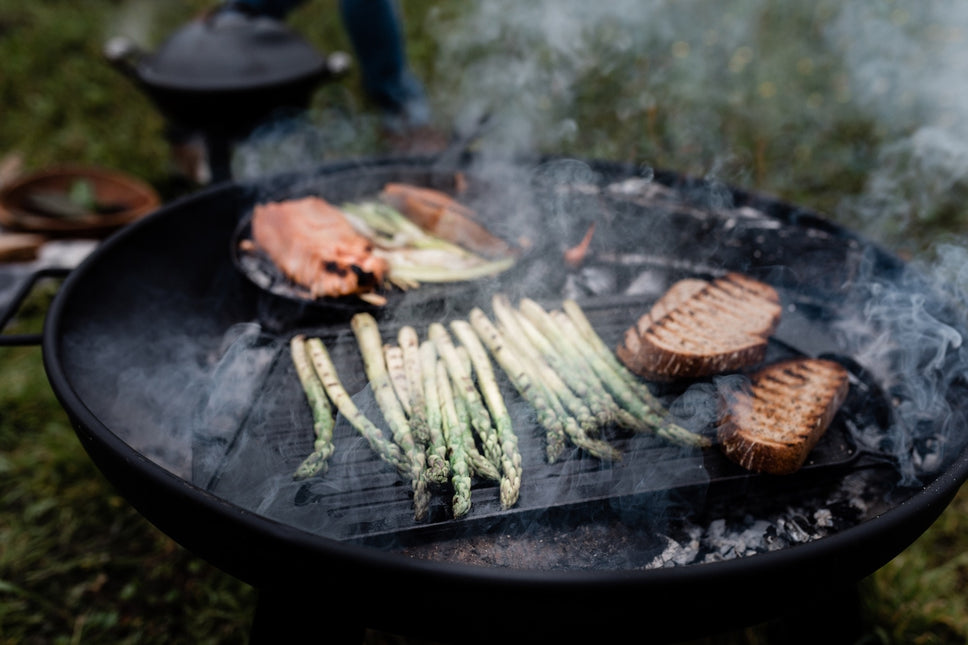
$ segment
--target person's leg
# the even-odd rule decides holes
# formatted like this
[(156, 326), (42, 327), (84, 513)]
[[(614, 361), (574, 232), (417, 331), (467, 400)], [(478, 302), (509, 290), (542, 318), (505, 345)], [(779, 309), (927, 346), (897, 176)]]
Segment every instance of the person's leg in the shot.
[(363, 88), (367, 95), (388, 114), (387, 125), (390, 129), (404, 129), (426, 126), (430, 120), (430, 111), (422, 84), (409, 69), (400, 17), (394, 0), (340, 0), (340, 9), (346, 29), (360, 65)]

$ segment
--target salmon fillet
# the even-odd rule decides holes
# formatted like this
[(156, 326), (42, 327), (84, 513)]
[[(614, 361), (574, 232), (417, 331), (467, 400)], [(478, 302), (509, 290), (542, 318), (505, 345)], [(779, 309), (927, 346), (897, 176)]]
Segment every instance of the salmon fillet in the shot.
[(356, 231), (339, 209), (317, 196), (260, 204), (255, 207), (252, 220), (252, 235), (254, 244), (272, 260), (285, 276), (308, 290), (313, 298), (328, 296), (334, 297), (369, 292), (381, 284), (388, 269), (387, 260), (374, 255), (371, 241)]

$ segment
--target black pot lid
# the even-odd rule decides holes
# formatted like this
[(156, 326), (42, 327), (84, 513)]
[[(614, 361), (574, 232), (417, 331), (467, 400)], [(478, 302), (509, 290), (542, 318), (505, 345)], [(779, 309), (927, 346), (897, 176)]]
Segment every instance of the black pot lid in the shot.
[(142, 58), (138, 65), (138, 74), (143, 82), (150, 85), (180, 90), (243, 90), (275, 85), (323, 74), (327, 68), (325, 57), (280, 21), (271, 18), (251, 16), (236, 12), (216, 11), (190, 22), (169, 36), (157, 51)]

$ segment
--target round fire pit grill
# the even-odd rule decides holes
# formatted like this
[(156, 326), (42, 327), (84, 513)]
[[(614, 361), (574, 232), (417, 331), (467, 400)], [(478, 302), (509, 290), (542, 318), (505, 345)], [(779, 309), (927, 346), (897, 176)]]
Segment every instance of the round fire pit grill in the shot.
[[(66, 278), (46, 318), (42, 344), (45, 370), (87, 453), (123, 496), (154, 524), (189, 550), (261, 591), (253, 637), (360, 632), (363, 626), (446, 642), (639, 636), (655, 641), (684, 640), (813, 608), (853, 585), (907, 548), (943, 511), (968, 475), (965, 381), (954, 336), (962, 334), (957, 311), (936, 287), (890, 254), (808, 210), (710, 182), (609, 162), (551, 158), (439, 168), (428, 158), (347, 161), (251, 184), (223, 183), (168, 205), (108, 239)], [(495, 486), (475, 483), (471, 513), (458, 521), (448, 517), (443, 493), (425, 523), (394, 515), (408, 506), (408, 486), (390, 470), (370, 473), (371, 492), (362, 491), (361, 473), (373, 461), (350, 429), (337, 427), (337, 456), (329, 473), (310, 482), (294, 482), (290, 474), (312, 447), (311, 417), (287, 356), (288, 339), (297, 332), (317, 334), (330, 343), (346, 388), (363, 402), (366, 388), (345, 315), (323, 304), (287, 300), (261, 288), (235, 266), (232, 244), (239, 223), (259, 201), (318, 194), (336, 202), (373, 196), (386, 181), (410, 182), (462, 193), (494, 234), (528, 246), (518, 265), (499, 278), (396, 296), (377, 316), (385, 335), (406, 323), (423, 330), (430, 321), (459, 318), (497, 291), (554, 305), (566, 296), (577, 298), (604, 339), (613, 344), (674, 279), (741, 271), (775, 285), (784, 301), (784, 315), (767, 359), (797, 354), (837, 357), (851, 370), (851, 396), (802, 471), (787, 477), (756, 476), (726, 462), (717, 449), (671, 450), (653, 438), (617, 438), (629, 456), (613, 467), (572, 451), (553, 467), (528, 452), (542, 440), (523, 408), (513, 406), (526, 465), (520, 504), (508, 511), (497, 510)], [(708, 433), (696, 394), (708, 393), (709, 381), (656, 388), (674, 415)], [(596, 231), (584, 265), (574, 270), (562, 263), (561, 251), (578, 242), (593, 222)], [(911, 374), (926, 374), (932, 404), (915, 406)], [(931, 327), (913, 329), (914, 317)]]

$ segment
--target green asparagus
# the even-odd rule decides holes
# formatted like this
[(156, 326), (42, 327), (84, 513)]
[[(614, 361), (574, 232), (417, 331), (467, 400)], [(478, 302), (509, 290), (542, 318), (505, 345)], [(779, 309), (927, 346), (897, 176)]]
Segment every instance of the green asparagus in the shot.
[(448, 462), (448, 446), (443, 430), (443, 422), (441, 408), (441, 396), (438, 389), (436, 369), (438, 359), (433, 343), (429, 340), (419, 343), (419, 354), (424, 402), (425, 418), (429, 437), (426, 450), (427, 458), (427, 475), (429, 480), (435, 483), (446, 483), (451, 475), (451, 467)]
[(581, 370), (590, 376), (589, 383), (597, 382), (598, 386), (610, 393), (618, 403), (650, 424), (658, 423), (662, 418), (634, 394), (623, 380), (615, 376), (611, 369), (604, 368), (603, 361), (583, 343), (577, 343), (566, 334), (566, 330), (553, 315), (531, 299), (525, 298), (519, 302), (519, 310), (524, 317), (533, 324), (576, 369)]
[(498, 321), (507, 328), (510, 337), (521, 339), (521, 343), (532, 348), (565, 383), (572, 392), (589, 407), (600, 427), (614, 422), (622, 426), (623, 419), (620, 407), (585, 366), (568, 361), (562, 352), (558, 351), (551, 342), (534, 325), (529, 319), (513, 308), (505, 296), (498, 294), (493, 297), (493, 306)]
[(293, 475), (294, 479), (304, 479), (327, 472), (329, 457), (334, 453), (333, 432), (335, 422), (334, 413), (322, 383), (314, 370), (306, 348), (306, 340), (304, 335), (295, 335), (290, 342), (290, 352), (297, 374), (310, 406), (313, 420), (314, 438), (313, 450), (300, 465)]
[(512, 507), (518, 500), (520, 493), (522, 473), (522, 459), (512, 421), (499, 387), (487, 352), (474, 329), (466, 320), (456, 320), (451, 322), (451, 328), (458, 339), (467, 350), (474, 370), (477, 375), (477, 382), (495, 424), (502, 449), (500, 495), (502, 507), (506, 509)]
[(471, 423), (481, 442), (484, 455), (496, 468), (501, 469), (502, 450), (491, 416), (465, 364), (462, 360), (448, 332), (442, 323), (432, 323), (428, 330), (429, 339), (434, 343), (439, 356), (443, 359), (454, 382), (456, 396), (465, 402), (470, 416)]
[(663, 412), (663, 406), (654, 396), (649, 387), (619, 361), (616, 355), (605, 343), (593, 327), (579, 304), (574, 299), (565, 299), (561, 307), (569, 318), (580, 335), (617, 375), (621, 378), (649, 405), (657, 411)]
[[(514, 348), (525, 360), (520, 360), (516, 352), (509, 352), (509, 358), (518, 364), (511, 369), (527, 372), (528, 379), (544, 392), (544, 397), (568, 438), (576, 446), (601, 459), (608, 460), (620, 460), (621, 452), (604, 440), (594, 439), (589, 436), (589, 431), (595, 432), (599, 429), (594, 418), (587, 409), (547, 365), (539, 359), (531, 361), (526, 351), (498, 327), (494, 331), (488, 330), (487, 333), (498, 335), (506, 346)], [(569, 410), (569, 406), (582, 414), (583, 423)], [(479, 321), (480, 327), (484, 330), (489, 322)]]
[(435, 360), (434, 371), (436, 385), (434, 389), (440, 393), (440, 408), (443, 432), (449, 451), (449, 459), (453, 489), (452, 510), (455, 518), (459, 518), (467, 514), (471, 505), (471, 475), (462, 431), (446, 367), (442, 360)]
[(360, 434), (365, 438), (372, 449), (385, 461), (393, 466), (403, 475), (408, 475), (411, 469), (409, 460), (396, 444), (386, 438), (381, 430), (366, 417), (356, 406), (342, 384), (324, 343), (318, 338), (309, 338), (306, 343), (314, 368), (329, 398), (337, 409)]
[(549, 463), (555, 462), (563, 453), (566, 441), (564, 424), (556, 415), (546, 391), (540, 384), (535, 382), (514, 354), (499, 331), (479, 308), (474, 308), (470, 314), (470, 323), (495, 359), (505, 372), (512, 384), (522, 397), (530, 403), (535, 410), (539, 423), (545, 428), (547, 437), (546, 456)]
[[(495, 465), (483, 454), (478, 449), (474, 434), (469, 411), (464, 397), (459, 396), (459, 385), (454, 380), (453, 375), (448, 368), (447, 372), (449, 379), (450, 394), (453, 398), (458, 420), (457, 430), (462, 434), (467, 462), (473, 474), (488, 480), (499, 482), (501, 478), (500, 467)], [(441, 363), (446, 367), (446, 362), (439, 358)]]
[(414, 439), (426, 449), (429, 439), (429, 434), (427, 426), (427, 414), (419, 350), (419, 337), (415, 329), (411, 326), (405, 324), (398, 333), (398, 344), (401, 351), (401, 355), (403, 376), (406, 382), (406, 393), (409, 398), (405, 407), (410, 420)]
[(657, 410), (640, 397), (636, 391), (631, 388), (627, 382), (613, 371), (605, 361), (584, 340), (568, 316), (561, 311), (552, 313), (552, 318), (566, 341), (587, 361), (620, 403), (634, 415), (648, 422), (657, 435), (677, 445), (697, 447), (705, 447), (711, 444), (708, 439), (676, 424), (668, 417), (668, 413), (663, 409)]
[(583, 399), (577, 396), (566, 383), (558, 371), (554, 370), (529, 342), (525, 335), (517, 335), (514, 327), (509, 328), (504, 324), (500, 322), (496, 325), (507, 341), (523, 359), (525, 367), (530, 371), (532, 378), (542, 383), (564, 406), (577, 421), (584, 432), (594, 434), (600, 431), (602, 424)]

